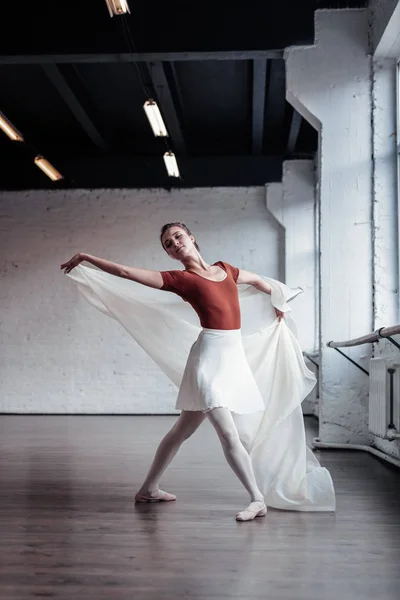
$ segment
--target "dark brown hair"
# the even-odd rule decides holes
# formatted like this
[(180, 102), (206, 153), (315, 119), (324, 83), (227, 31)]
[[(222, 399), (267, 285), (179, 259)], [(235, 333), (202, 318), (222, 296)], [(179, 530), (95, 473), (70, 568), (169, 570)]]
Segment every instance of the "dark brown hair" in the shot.
[[(165, 249), (164, 245), (162, 241), (162, 238), (165, 232), (170, 228), (175, 226), (180, 228), (186, 232), (189, 236), (193, 235), (192, 233), (185, 223), (181, 222), (174, 222), (172, 223), (168, 223), (164, 225), (161, 229), (160, 238), (161, 243), (164, 249)], [(194, 245), (197, 250), (200, 251), (199, 247), (196, 241), (194, 241)]]

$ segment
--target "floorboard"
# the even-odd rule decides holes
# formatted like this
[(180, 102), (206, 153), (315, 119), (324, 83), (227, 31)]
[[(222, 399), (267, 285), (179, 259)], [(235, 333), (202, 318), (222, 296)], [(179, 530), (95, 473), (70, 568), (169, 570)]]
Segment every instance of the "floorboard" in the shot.
[[(247, 496), (227, 466), (213, 430), (207, 423), (184, 445), (163, 479), (163, 488), (178, 494), (178, 503), (135, 505), (132, 499), (147, 469), (157, 442), (173, 423), (175, 417), (109, 416), (19, 416), (1, 415), (0, 421), (0, 600), (24, 600), (34, 598), (121, 600), (191, 599), (196, 600), (282, 600), (400, 600), (400, 514), (399, 505), (400, 471), (365, 453), (342, 451), (317, 452), (319, 460), (331, 471), (337, 492), (337, 513), (304, 513), (269, 510), (267, 517), (250, 523), (236, 523), (233, 515), (247, 504)], [(306, 419), (308, 439), (316, 435), (314, 420)]]

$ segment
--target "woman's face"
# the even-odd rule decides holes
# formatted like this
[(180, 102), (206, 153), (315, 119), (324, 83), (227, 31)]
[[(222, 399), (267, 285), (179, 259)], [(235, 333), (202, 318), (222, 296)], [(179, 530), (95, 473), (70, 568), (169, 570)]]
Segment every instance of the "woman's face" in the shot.
[(181, 260), (187, 255), (192, 253), (195, 248), (194, 245), (194, 237), (187, 234), (187, 232), (178, 226), (172, 226), (162, 235), (162, 243), (168, 254), (172, 259)]

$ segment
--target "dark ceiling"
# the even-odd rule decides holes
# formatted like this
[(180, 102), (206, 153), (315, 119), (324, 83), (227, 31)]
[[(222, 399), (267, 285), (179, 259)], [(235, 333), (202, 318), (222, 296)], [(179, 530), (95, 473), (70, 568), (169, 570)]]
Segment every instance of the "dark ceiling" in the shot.
[[(0, 189), (132, 187), (180, 187), (230, 185), (258, 185), (281, 179), (282, 161), (289, 158), (314, 156), (318, 143), (316, 131), (285, 101), (285, 68), (282, 51), (287, 46), (313, 44), (315, 8), (365, 7), (366, 2), (321, 2), (309, 0), (249, 0), (237, 3), (207, 0), (197, 3), (179, 0), (157, 2), (128, 0), (131, 14), (110, 18), (105, 0), (86, 0), (78, 3), (61, 1), (14, 3), (2, 8), (0, 36), (0, 109), (24, 136), (25, 143), (11, 142), (0, 129)], [(154, 137), (143, 109), (143, 103), (150, 97), (156, 98), (170, 135), (169, 140)], [(37, 153), (44, 155), (65, 177), (59, 182), (51, 182), (32, 162)], [(182, 179), (167, 177), (162, 155), (169, 149), (175, 152)]]

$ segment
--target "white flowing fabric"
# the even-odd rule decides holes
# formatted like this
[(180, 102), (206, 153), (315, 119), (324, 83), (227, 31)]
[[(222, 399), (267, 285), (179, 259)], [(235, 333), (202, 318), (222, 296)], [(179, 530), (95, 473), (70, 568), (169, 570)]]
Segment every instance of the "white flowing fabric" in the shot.
[[(301, 403), (316, 383), (313, 373), (307, 369), (296, 336), (295, 325), (289, 314), (290, 308), (287, 303), (302, 292), (301, 287), (294, 290), (271, 278), (263, 277), (272, 288), (271, 297), (250, 286), (239, 291), (242, 320), (242, 335), (245, 354), (264, 401), (265, 411), (252, 414), (234, 415), (239, 434), (251, 457), (256, 478), (268, 506), (280, 509), (304, 511), (335, 511), (335, 496), (331, 475), (319, 463), (306, 443)], [(201, 331), (197, 315), (189, 305), (174, 294), (152, 289), (98, 270), (80, 265), (67, 275), (78, 284), (78, 288), (87, 301), (102, 312), (118, 321), (179, 389), (190, 349)], [(274, 306), (285, 313), (285, 317), (280, 323), (275, 317)]]

